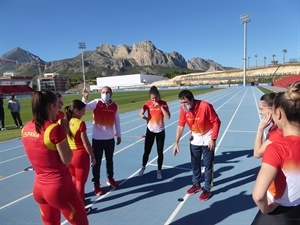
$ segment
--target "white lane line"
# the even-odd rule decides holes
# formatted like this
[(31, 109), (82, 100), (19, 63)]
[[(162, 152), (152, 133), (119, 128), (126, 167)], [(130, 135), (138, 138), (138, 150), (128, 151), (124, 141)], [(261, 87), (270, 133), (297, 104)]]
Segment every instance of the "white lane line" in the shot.
[(26, 154), (23, 155), (9, 159), (4, 161), (0, 162), (0, 164), (6, 163), (12, 161), (26, 156)]
[(20, 171), (20, 172), (12, 174), (12, 175), (7, 176), (0, 178), (0, 181), (2, 181), (9, 178), (13, 177), (20, 174), (24, 173), (26, 171)]
[(31, 193), (27, 195), (14, 201), (9, 203), (5, 205), (0, 207), (0, 211), (1, 210), (7, 207), (20, 201), (33, 195), (32, 193)]
[(236, 133), (234, 132), (243, 133), (255, 133), (258, 131), (254, 130), (256, 131), (248, 131), (234, 130), (227, 130), (227, 132), (229, 132)]
[(0, 151), (0, 153), (12, 150), (15, 149), (17, 149), (24, 146), (22, 145), (21, 145), (11, 148), (4, 149)]

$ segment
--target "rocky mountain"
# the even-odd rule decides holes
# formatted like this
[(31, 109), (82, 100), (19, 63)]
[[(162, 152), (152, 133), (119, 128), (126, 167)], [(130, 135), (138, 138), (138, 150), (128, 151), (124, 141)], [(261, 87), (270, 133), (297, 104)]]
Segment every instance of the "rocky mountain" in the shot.
[[(147, 74), (163, 74), (167, 72), (174, 71), (195, 72), (213, 70), (224, 70), (223, 66), (211, 60), (205, 60), (201, 58), (193, 58), (187, 61), (185, 59), (180, 53), (176, 52), (166, 53), (156, 48), (154, 44), (150, 41), (143, 41), (132, 46), (122, 45), (116, 46), (108, 44), (103, 44), (92, 51), (84, 51), (84, 57), (85, 75), (93, 77), (140, 73)], [(82, 74), (81, 54), (80, 54), (73, 58), (66, 59), (48, 62), (43, 61), (41, 58), (18, 47), (4, 54), (0, 59), (0, 72), (10, 69), (19, 74), (34, 76), (41, 72), (57, 72), (61, 74), (72, 76)]]

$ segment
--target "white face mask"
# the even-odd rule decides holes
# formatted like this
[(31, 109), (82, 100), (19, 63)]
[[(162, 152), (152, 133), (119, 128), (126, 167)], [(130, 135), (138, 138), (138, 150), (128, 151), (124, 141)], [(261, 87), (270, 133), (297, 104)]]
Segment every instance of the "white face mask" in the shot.
[(190, 111), (191, 107), (191, 105), (189, 104), (187, 104), (183, 106), (185, 111)]
[(108, 102), (110, 99), (110, 94), (108, 93), (101, 93), (101, 99), (106, 102)]

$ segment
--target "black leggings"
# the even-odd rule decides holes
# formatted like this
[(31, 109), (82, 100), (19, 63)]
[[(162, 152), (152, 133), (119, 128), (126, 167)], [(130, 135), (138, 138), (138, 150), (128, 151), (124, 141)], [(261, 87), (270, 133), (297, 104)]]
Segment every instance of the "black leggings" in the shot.
[(163, 152), (165, 137), (165, 130), (162, 131), (158, 133), (154, 133), (152, 132), (147, 128), (145, 140), (144, 151), (142, 163), (142, 166), (145, 167), (148, 161), (154, 141), (155, 137), (156, 138), (157, 150), (158, 158), (157, 162), (158, 166), (158, 170), (161, 170), (163, 162), (163, 158), (164, 158)]
[(278, 206), (273, 212), (266, 214), (262, 213), (260, 209), (251, 225), (296, 225), (300, 224), (300, 206), (290, 207)]

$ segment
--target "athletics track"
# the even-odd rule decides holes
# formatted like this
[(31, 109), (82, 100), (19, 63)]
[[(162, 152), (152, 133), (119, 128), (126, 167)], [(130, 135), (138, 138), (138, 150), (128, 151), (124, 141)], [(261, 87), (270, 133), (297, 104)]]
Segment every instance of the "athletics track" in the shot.
[[(121, 114), (122, 143), (116, 147), (114, 157), (115, 179), (121, 186), (117, 189), (113, 189), (106, 185), (105, 161), (101, 167), (101, 185), (106, 194), (98, 197), (93, 194), (93, 185), (91, 181), (91, 173), (86, 185), (86, 196), (87, 204), (91, 205), (93, 209), (88, 216), (91, 225), (140, 225), (144, 224), (159, 225), (167, 224), (176, 225), (245, 225), (251, 223), (258, 209), (253, 202), (251, 194), (253, 186), (260, 164), (260, 160), (253, 157), (253, 144), (260, 117), (257, 106), (258, 101), (263, 93), (257, 87), (232, 87), (194, 97), (212, 103), (222, 122), (217, 144), (215, 162), (214, 185), (211, 198), (204, 203), (198, 199), (200, 193), (193, 195), (186, 195), (186, 191), (191, 185), (191, 172), (188, 137), (189, 129), (185, 128), (180, 145), (181, 150), (178, 156), (173, 156), (173, 145), (179, 112), (179, 101), (168, 102), (171, 113), (171, 119), (166, 121), (166, 136), (164, 153), (163, 180), (156, 180), (157, 159), (156, 146), (153, 147), (145, 173), (141, 178), (137, 175), (141, 165), (144, 141), (142, 137), (146, 132), (146, 122), (139, 117), (139, 110), (129, 112)], [(29, 164), (23, 149), (20, 138), (0, 143), (0, 225), (40, 225), (41, 221), (38, 208), (32, 197), (32, 186), (34, 175), (34, 171), (23, 171)], [(91, 121), (87, 121), (89, 139), (91, 137)], [(60, 224), (69, 224), (63, 216)]]

